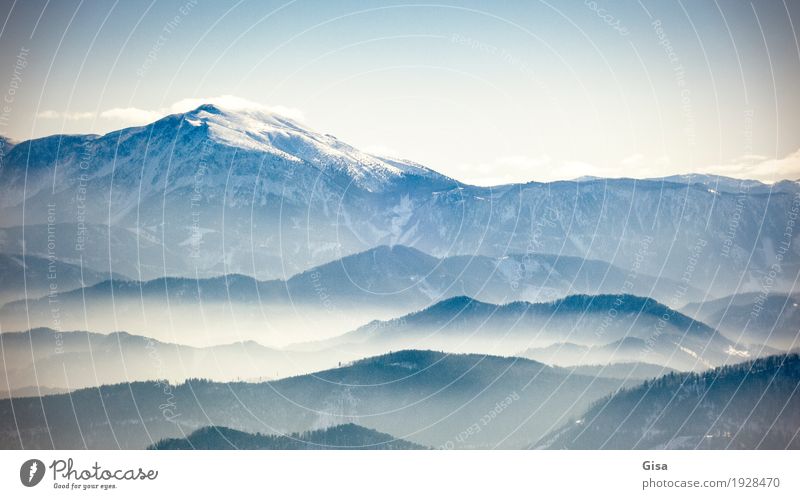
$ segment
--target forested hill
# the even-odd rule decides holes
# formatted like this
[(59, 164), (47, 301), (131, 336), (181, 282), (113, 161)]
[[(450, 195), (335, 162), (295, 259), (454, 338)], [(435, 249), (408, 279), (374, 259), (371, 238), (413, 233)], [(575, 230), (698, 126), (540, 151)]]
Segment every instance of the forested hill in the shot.
[(719, 449), (800, 449), (800, 357), (795, 354), (768, 357), (736, 365), (722, 367), (702, 373), (672, 373), (630, 389), (623, 390), (594, 404), (583, 416), (539, 442), (539, 447), (556, 448), (601, 449), (708, 448)]
[(350, 423), (324, 429), (294, 433), (287, 435), (266, 435), (259, 433), (248, 433), (225, 427), (204, 427), (195, 431), (185, 438), (165, 439), (148, 448), (156, 450), (234, 450), (299, 450), (332, 449), (403, 450), (418, 450), (424, 447), (402, 439), (354, 424)]

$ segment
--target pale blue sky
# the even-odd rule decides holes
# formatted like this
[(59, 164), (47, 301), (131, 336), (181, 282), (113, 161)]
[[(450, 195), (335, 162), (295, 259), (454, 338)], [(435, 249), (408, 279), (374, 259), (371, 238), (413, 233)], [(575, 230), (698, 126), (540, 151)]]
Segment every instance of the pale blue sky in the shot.
[(465, 181), (484, 184), (576, 177), (582, 175), (650, 177), (697, 170), (764, 179), (800, 178), (800, 50), (794, 30), (800, 29), (799, 2), (691, 1), (450, 2), (424, 5), (396, 1), (229, 2), (201, 0), (111, 2), (113, 1), (5, 1), (0, 12), (0, 90), (9, 98), (0, 121), (0, 134), (20, 139), (59, 133), (103, 132), (153, 119), (184, 99), (232, 95), (263, 104), (299, 110), (309, 126), (368, 150), (409, 158)]

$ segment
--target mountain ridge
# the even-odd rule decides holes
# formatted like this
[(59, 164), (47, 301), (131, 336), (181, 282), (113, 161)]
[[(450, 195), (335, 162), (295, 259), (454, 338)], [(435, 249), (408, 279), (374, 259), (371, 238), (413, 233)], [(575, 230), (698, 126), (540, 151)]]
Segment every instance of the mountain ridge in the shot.
[(256, 434), (239, 431), (231, 428), (215, 426), (204, 427), (196, 430), (185, 438), (164, 439), (148, 447), (148, 450), (303, 450), (326, 449), (345, 450), (349, 449), (368, 450), (422, 450), (426, 447), (351, 423), (322, 429), (284, 435)]
[(800, 392), (797, 388), (800, 377), (800, 357), (796, 354), (782, 354), (715, 369), (701, 373), (672, 373), (596, 401), (588, 411), (572, 422), (546, 436), (538, 443), (538, 447), (550, 448), (593, 449), (800, 449), (800, 420), (797, 416), (800, 405)]
[[(116, 263), (125, 274), (146, 279), (169, 273), (196, 276), (243, 273), (262, 278), (257, 269), (269, 269), (269, 275), (293, 274), (336, 258), (383, 244), (405, 244), (439, 257), (461, 254), (476, 254), (500, 258), (509, 254), (546, 253), (601, 260), (629, 271), (659, 276), (682, 275), (689, 260), (696, 261), (694, 280), (710, 283), (711, 296), (758, 289), (760, 277), (775, 260), (767, 241), (782, 241), (785, 217), (800, 186), (792, 181), (739, 193), (736, 188), (718, 190), (719, 178), (688, 178), (675, 183), (662, 180), (616, 180), (513, 184), (495, 188), (466, 185), (416, 163), (383, 159), (355, 150), (335, 138), (249, 111), (225, 112), (214, 106), (202, 106), (182, 115), (173, 115), (139, 128), (125, 129), (103, 136), (36, 139), (11, 148), (0, 174), (0, 251), (19, 254), (23, 245), (34, 254), (46, 254), (46, 229), (48, 206), (56, 206), (56, 218), (69, 242), (81, 229), (77, 214), (91, 231), (88, 249), (76, 253), (72, 244), (59, 244), (56, 257), (73, 263), (83, 257), (87, 266), (104, 271)], [(787, 252), (783, 272), (774, 286), (777, 291), (789, 289), (800, 264), (796, 255)], [(741, 217), (732, 238), (727, 230), (733, 217)], [(30, 226), (24, 237), (15, 228), (24, 222)], [(694, 251), (702, 241), (707, 249)], [(744, 201), (749, 208), (738, 214)], [(109, 246), (111, 251), (94, 251)]]
[[(283, 279), (261, 280), (247, 275), (235, 274), (207, 278), (163, 277), (148, 281), (104, 281), (88, 287), (55, 295), (63, 306), (61, 328), (107, 332), (115, 330), (147, 331), (149, 336), (163, 339), (174, 338), (176, 333), (210, 327), (196, 320), (196, 310), (224, 308), (220, 313), (241, 324), (242, 334), (271, 345), (303, 342), (303, 338), (272, 338), (263, 327), (265, 316), (272, 318), (275, 328), (294, 330), (318, 323), (322, 328), (318, 337), (308, 337), (309, 342), (349, 331), (375, 319), (391, 319), (460, 294), (495, 303), (518, 300), (541, 301), (578, 293), (594, 294), (625, 289), (628, 276), (624, 270), (600, 261), (545, 254), (512, 255), (500, 258), (477, 255), (461, 255), (438, 258), (411, 247), (383, 245), (331, 261)], [(1, 308), (6, 329), (24, 329), (52, 324), (48, 299), (10, 302)], [(669, 298), (677, 282), (640, 275), (631, 291)], [(686, 287), (687, 297), (703, 295), (701, 291)], [(180, 343), (198, 344), (196, 340), (180, 335)], [(182, 307), (196, 307), (186, 315), (178, 314)]]
[[(422, 310), (386, 321), (374, 321), (346, 334), (319, 342), (307, 348), (325, 349), (369, 355), (381, 351), (412, 347), (459, 352), (477, 351), (503, 355), (521, 355), (533, 359), (546, 358), (547, 363), (556, 365), (632, 362), (646, 362), (680, 370), (697, 370), (729, 362), (733, 358), (752, 356), (750, 350), (761, 351), (764, 347), (756, 346), (752, 349), (737, 344), (710, 327), (650, 298), (627, 295), (571, 295), (562, 299), (543, 303), (513, 302), (505, 304), (489, 304), (464, 296), (446, 299)], [(559, 356), (564, 342), (570, 342), (574, 346)], [(550, 355), (540, 358), (539, 350), (550, 351)]]
[[(444, 448), (486, 448), (498, 445), (517, 449), (534, 443), (551, 427), (565, 423), (569, 414), (587, 407), (589, 403), (625, 385), (625, 381), (570, 374), (530, 360), (479, 354), (461, 355), (427, 351), (405, 350), (365, 359), (348, 366), (263, 383), (220, 383), (195, 379), (176, 386), (159, 382), (133, 382), (77, 390), (68, 394), (0, 400), (0, 448), (144, 448), (164, 438), (178, 438), (204, 426), (235, 426), (240, 431), (284, 434), (348, 423), (354, 423), (426, 446)], [(501, 403), (510, 408), (502, 411), (480, 433), (465, 437), (460, 433)], [(129, 420), (138, 406), (140, 423), (131, 425)]]

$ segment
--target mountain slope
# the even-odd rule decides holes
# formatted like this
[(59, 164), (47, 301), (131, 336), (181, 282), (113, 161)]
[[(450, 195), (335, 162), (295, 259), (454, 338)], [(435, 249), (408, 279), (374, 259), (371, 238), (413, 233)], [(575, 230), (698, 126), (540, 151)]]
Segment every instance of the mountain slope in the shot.
[(150, 447), (153, 450), (305, 450), (329, 449), (388, 450), (421, 450), (425, 447), (350, 423), (329, 428), (285, 435), (272, 435), (252, 434), (223, 427), (204, 427), (193, 432), (185, 438), (165, 439)]
[(800, 294), (765, 293), (743, 293), (707, 302), (690, 304), (685, 307), (688, 312), (721, 331), (731, 338), (741, 338), (740, 342), (765, 344), (781, 350), (791, 350), (800, 346)]
[[(0, 220), (8, 232), (21, 233), (22, 207), (26, 205), (26, 225), (48, 224), (48, 206), (56, 206), (54, 216), (70, 243), (58, 245), (56, 258), (75, 263), (74, 238), (89, 226), (97, 236), (92, 240), (107, 252), (85, 247), (84, 263), (94, 269), (117, 271), (147, 280), (165, 275), (199, 276), (239, 273), (262, 279), (291, 275), (341, 256), (383, 244), (412, 246), (435, 256), (470, 255), (555, 254), (606, 261), (635, 275), (683, 276), (690, 266), (689, 280), (714, 296), (760, 289), (763, 278), (777, 262), (783, 269), (771, 285), (776, 292), (788, 292), (800, 269), (800, 256), (791, 250), (777, 257), (800, 186), (796, 181), (737, 190), (725, 179), (700, 177), (650, 180), (604, 179), (485, 187), (467, 186), (415, 163), (374, 157), (281, 116), (250, 111), (232, 111), (206, 105), (183, 114), (171, 115), (144, 127), (124, 129), (102, 136), (52, 136), (11, 145), (0, 178)], [(47, 254), (40, 230), (22, 239), (0, 237), (0, 251), (11, 253)], [(677, 307), (690, 300), (676, 287), (670, 306)]]
[[(169, 274), (188, 275), (245, 271), (258, 277), (280, 275), (282, 266), (292, 273), (333, 258), (336, 254), (349, 253), (376, 245), (382, 239), (391, 244), (401, 242), (389, 232), (368, 234), (361, 229), (374, 212), (401, 206), (409, 191), (424, 197), (434, 190), (456, 187), (459, 183), (420, 165), (403, 161), (386, 161), (354, 149), (331, 136), (317, 133), (287, 118), (259, 111), (228, 111), (213, 105), (204, 105), (186, 113), (167, 116), (147, 126), (124, 129), (101, 136), (54, 136), (22, 142), (8, 150), (0, 177), (0, 220), (4, 227), (20, 226), (25, 205), (25, 225), (46, 224), (57, 221), (71, 240), (88, 225), (111, 224), (109, 231), (124, 230), (146, 246), (155, 241), (166, 247), (165, 255), (142, 253), (118, 240), (99, 241), (114, 249), (110, 252), (115, 259), (142, 262), (141, 274), (146, 280), (165, 274), (158, 269), (176, 269)], [(383, 221), (374, 220), (370, 227), (388, 227), (405, 216), (394, 209)], [(87, 265), (100, 269), (109, 268), (108, 255), (92, 253)], [(56, 247), (57, 257), (69, 260), (73, 244)], [(35, 245), (25, 241), (30, 252), (42, 256), (46, 246)], [(301, 224), (308, 224), (313, 230), (306, 233)], [(372, 241), (366, 244), (359, 239), (364, 235)], [(278, 240), (286, 246), (275, 249)], [(255, 269), (266, 269), (261, 275)]]
[(800, 358), (794, 354), (769, 357), (737, 365), (725, 367), (699, 374), (671, 374), (631, 389), (625, 390), (597, 403), (574, 422), (544, 438), (539, 445), (551, 448), (598, 449), (714, 448), (719, 449), (800, 449)]
[(625, 379), (644, 380), (659, 377), (674, 372), (670, 369), (659, 365), (643, 363), (618, 363), (603, 365), (579, 365), (562, 367), (567, 371), (578, 374), (611, 378)]
[(525, 447), (587, 408), (589, 403), (625, 385), (623, 381), (568, 374), (529, 360), (478, 355), (455, 355), (426, 351), (402, 351), (358, 361), (340, 368), (264, 383), (218, 383), (196, 380), (178, 386), (155, 382), (122, 384), (79, 390), (66, 395), (0, 400), (0, 448), (144, 448), (164, 438), (180, 438), (203, 426), (227, 426), (241, 431), (284, 434), (353, 423), (427, 446), (451, 448)]
[[(663, 305), (654, 300), (630, 295), (572, 295), (562, 299), (546, 303), (515, 302), (503, 305), (485, 303), (463, 296), (444, 300), (424, 310), (389, 321), (375, 321), (350, 333), (316, 344), (316, 349), (330, 348), (343, 352), (366, 354), (401, 348), (426, 348), (460, 352), (476, 351), (508, 355), (522, 352), (529, 357), (537, 353), (534, 349), (555, 349), (547, 358), (535, 357), (546, 362), (562, 365), (626, 362), (648, 362), (680, 370), (704, 369), (752, 355), (711, 328)], [(562, 348), (564, 342), (570, 342), (574, 348)]]
[[(0, 254), (0, 304), (16, 300), (28, 298), (38, 298), (48, 294), (68, 291), (86, 286), (90, 286), (110, 278), (110, 274), (56, 260), (51, 260), (29, 255)], [(115, 279), (125, 279), (123, 275), (117, 274)]]
[(281, 351), (265, 347), (253, 341), (238, 342), (201, 348), (172, 343), (165, 343), (146, 337), (120, 332), (106, 335), (81, 331), (57, 331), (47, 328), (40, 328), (24, 332), (9, 332), (0, 334), (0, 386), (10, 387), (12, 391), (32, 386), (42, 386), (65, 390), (134, 381), (167, 380), (173, 383), (192, 378), (207, 378), (222, 381), (269, 379), (310, 372), (335, 365), (337, 361), (354, 359), (326, 353)]
[[(283, 280), (258, 281), (249, 276), (233, 275), (202, 279), (164, 278), (143, 282), (106, 282), (56, 296), (61, 305), (60, 324), (65, 329), (87, 329), (104, 332), (117, 330), (142, 331), (155, 338), (195, 345), (230, 342), (232, 338), (223, 336), (234, 325), (237, 339), (251, 339), (271, 345), (322, 339), (354, 329), (372, 320), (400, 316), (462, 293), (492, 302), (527, 300), (544, 301), (575, 293), (599, 293), (624, 289), (627, 275), (624, 270), (602, 262), (562, 256), (533, 254), (495, 258), (476, 255), (436, 258), (409, 246), (381, 246), (327, 263)], [(7, 330), (52, 325), (51, 305), (48, 299), (10, 304), (0, 310)], [(669, 298), (678, 282), (641, 275), (632, 290)], [(687, 288), (692, 296), (701, 294)], [(198, 337), (212, 336), (204, 342)]]

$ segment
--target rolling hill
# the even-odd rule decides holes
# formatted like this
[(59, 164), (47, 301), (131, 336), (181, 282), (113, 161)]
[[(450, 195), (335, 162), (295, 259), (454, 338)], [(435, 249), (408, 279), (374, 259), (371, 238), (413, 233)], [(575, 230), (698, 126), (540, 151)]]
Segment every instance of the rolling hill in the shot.
[[(0, 254), (0, 304), (23, 299), (36, 299), (52, 293), (64, 292), (91, 285), (107, 280), (112, 276), (107, 272), (99, 272), (87, 267), (83, 267), (54, 259), (42, 258), (30, 255)], [(115, 274), (114, 279), (128, 279), (120, 274)]]
[(423, 450), (423, 447), (407, 441), (394, 438), (390, 435), (356, 425), (351, 423), (328, 428), (284, 435), (267, 435), (247, 433), (224, 427), (204, 427), (193, 432), (185, 438), (165, 439), (150, 447), (151, 450), (328, 450), (334, 449), (339, 450), (355, 449), (360, 450)]
[(766, 293), (743, 293), (705, 302), (688, 304), (684, 309), (689, 314), (718, 329), (729, 337), (745, 343), (759, 343), (785, 351), (800, 348), (800, 294)]
[(83, 331), (58, 331), (47, 328), (38, 328), (31, 331), (0, 334), (1, 386), (8, 387), (13, 391), (39, 386), (64, 391), (96, 386), (134, 381), (163, 380), (173, 383), (179, 383), (191, 378), (205, 378), (220, 381), (264, 380), (311, 372), (333, 366), (338, 362), (354, 359), (334, 356), (327, 352), (295, 352), (271, 349), (252, 341), (243, 341), (200, 348), (173, 343), (160, 342), (151, 338), (122, 332), (107, 334), (100, 334)]
[[(495, 258), (477, 255), (436, 258), (409, 246), (381, 246), (327, 263), (283, 280), (260, 281), (244, 275), (229, 275), (211, 278), (161, 278), (145, 282), (118, 280), (102, 282), (85, 288), (57, 294), (60, 328), (65, 329), (87, 329), (98, 332), (126, 331), (146, 331), (147, 335), (161, 340), (201, 346), (230, 342), (232, 328), (236, 339), (248, 339), (271, 345), (282, 345), (338, 335), (356, 328), (374, 319), (388, 319), (427, 307), (443, 299), (463, 294), (497, 303), (519, 300), (551, 300), (575, 293), (593, 294), (624, 289), (628, 277), (626, 271), (603, 262), (564, 256), (533, 254)], [(7, 304), (0, 311), (6, 330), (52, 326), (52, 300), (45, 298)], [(634, 290), (668, 298), (678, 283), (639, 274)], [(701, 292), (688, 290), (689, 295), (698, 296)]]
[(624, 381), (571, 374), (525, 359), (406, 350), (357, 361), (345, 366), (313, 374), (260, 383), (218, 383), (196, 379), (176, 386), (160, 382), (136, 382), (82, 389), (66, 394), (0, 400), (0, 448), (112, 449), (117, 448), (142, 449), (166, 438), (181, 438), (204, 426), (224, 426), (251, 433), (287, 434), (353, 423), (433, 448), (518, 448), (530, 445), (547, 433), (587, 409), (590, 403), (626, 385)]
[(541, 440), (539, 447), (578, 449), (787, 449), (800, 449), (800, 356), (791, 354), (764, 358), (697, 374), (673, 373), (616, 394), (593, 404), (592, 408), (569, 424)]
[(314, 344), (314, 349), (333, 349), (341, 352), (368, 355), (387, 350), (406, 348), (427, 348), (458, 352), (482, 352), (507, 355), (523, 352), (524, 356), (559, 365), (604, 364), (623, 362), (646, 362), (680, 370), (700, 370), (756, 355), (761, 350), (739, 346), (711, 328), (651, 299), (627, 295), (572, 295), (559, 300), (543, 303), (514, 302), (502, 305), (489, 304), (464, 296), (447, 299), (421, 311), (388, 321), (375, 321), (345, 335)]

